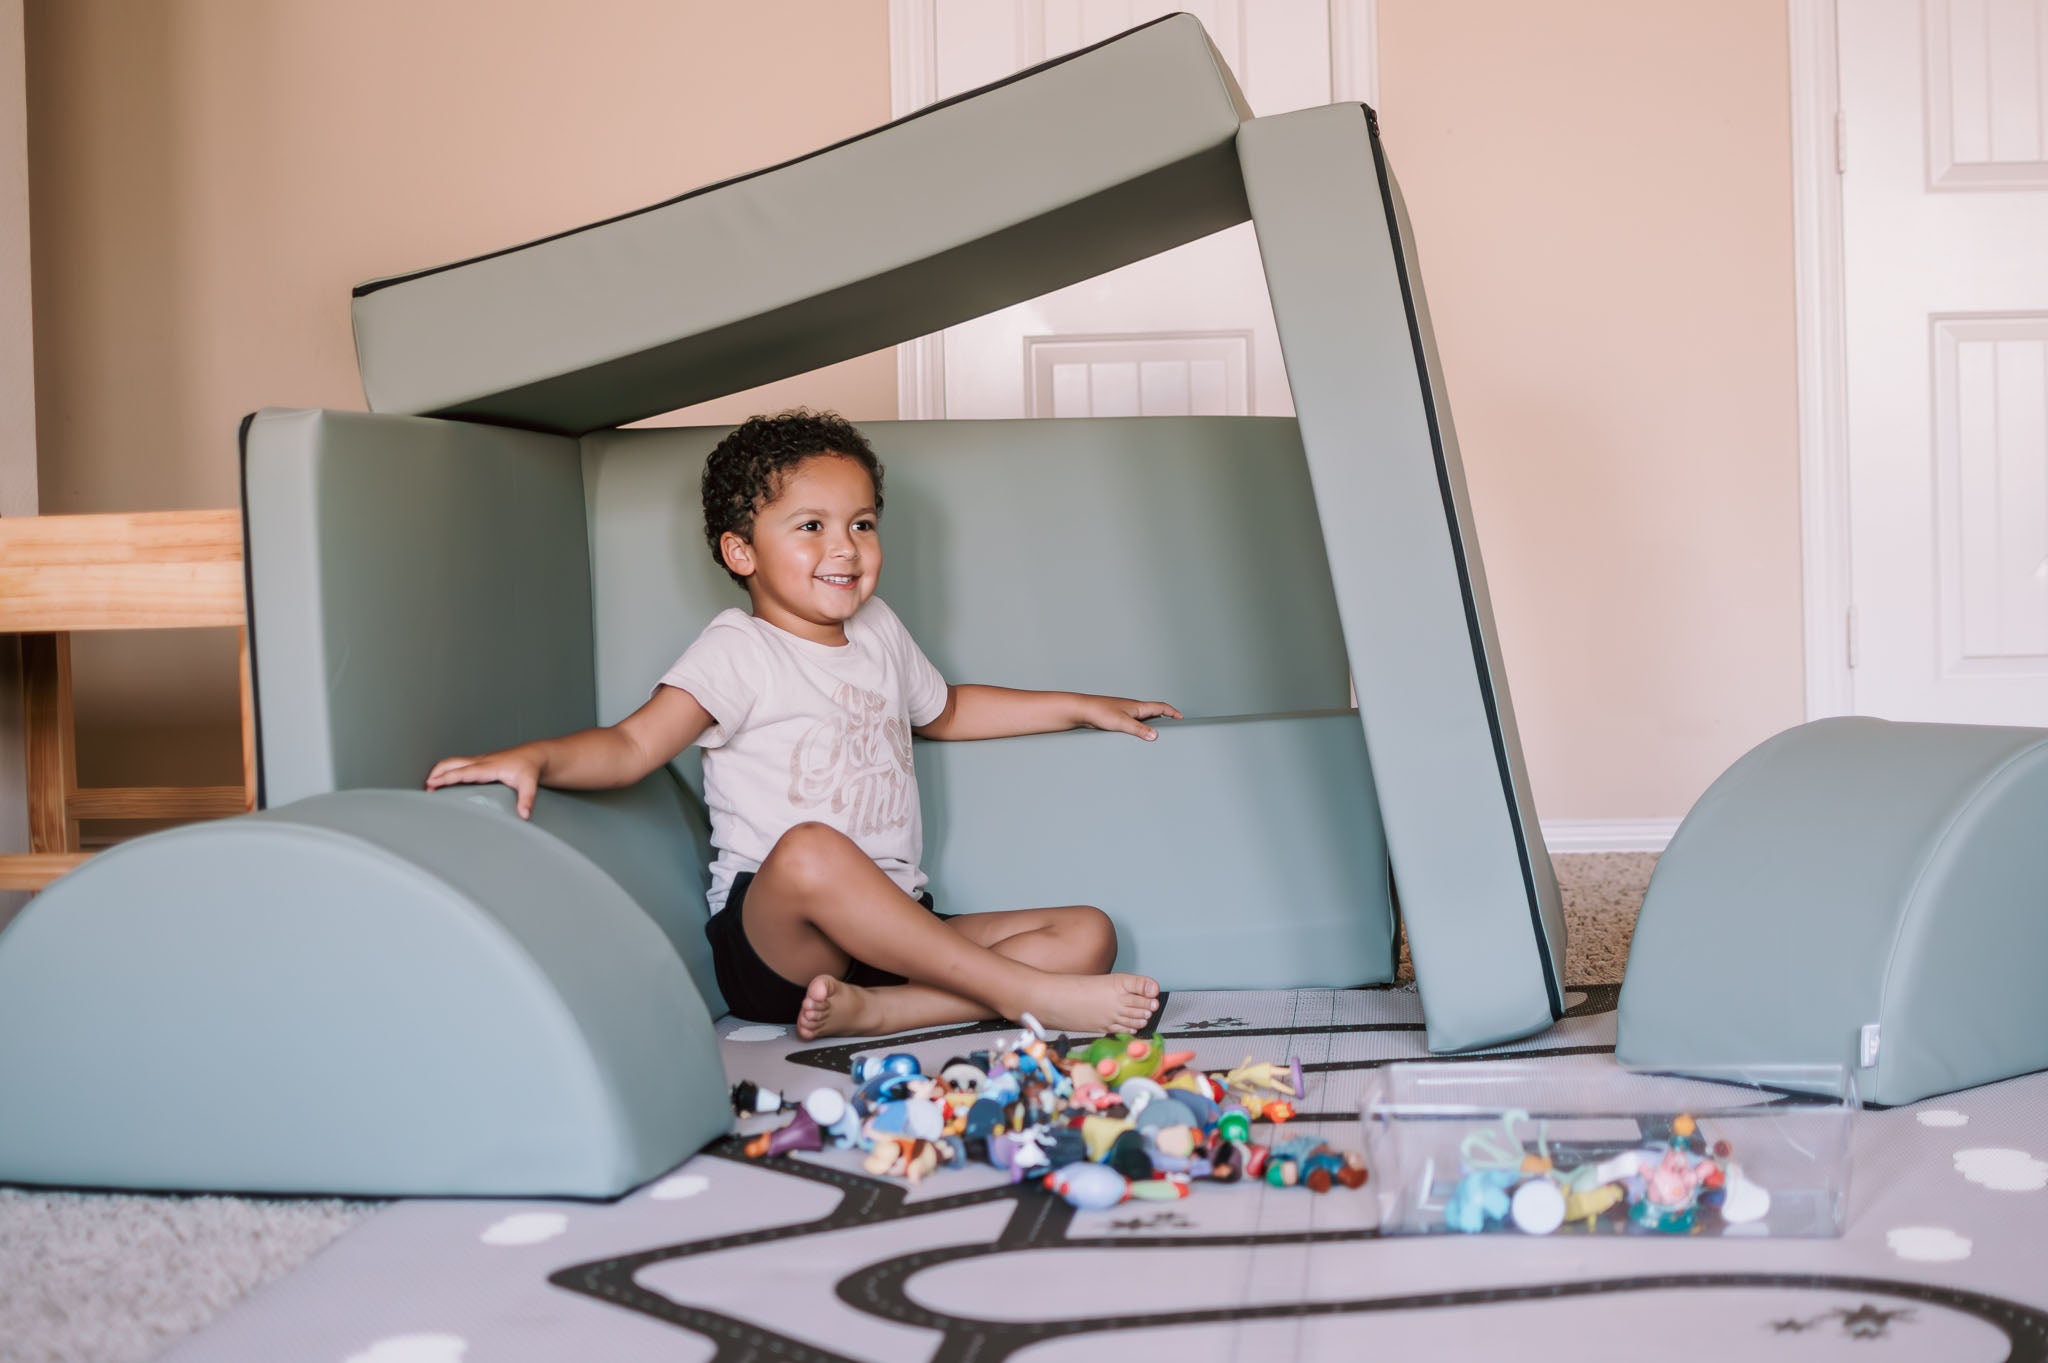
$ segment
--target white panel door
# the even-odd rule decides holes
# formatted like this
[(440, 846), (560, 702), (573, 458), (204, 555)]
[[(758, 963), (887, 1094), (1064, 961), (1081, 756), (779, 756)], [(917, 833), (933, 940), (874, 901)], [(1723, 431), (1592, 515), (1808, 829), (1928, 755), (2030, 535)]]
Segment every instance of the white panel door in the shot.
[(1846, 168), (1842, 179), (1849, 443), (1854, 709), (1896, 719), (2048, 725), (2048, 0), (1843, 0), (1837, 7)]
[[(1161, 255), (945, 331), (931, 377), (944, 402), (924, 401), (922, 414), (972, 419), (1047, 416), (1293, 414), (1252, 226), (1244, 224)], [(936, 97), (943, 99), (1175, 11), (1195, 13), (1232, 69), (1255, 113), (1263, 115), (1332, 102), (1333, 82), (1351, 84), (1371, 41), (1370, 25), (1358, 23), (1359, 5), (1325, 0), (1012, 0), (937, 0), (932, 11)], [(916, 366), (931, 350), (907, 346), (900, 363)]]

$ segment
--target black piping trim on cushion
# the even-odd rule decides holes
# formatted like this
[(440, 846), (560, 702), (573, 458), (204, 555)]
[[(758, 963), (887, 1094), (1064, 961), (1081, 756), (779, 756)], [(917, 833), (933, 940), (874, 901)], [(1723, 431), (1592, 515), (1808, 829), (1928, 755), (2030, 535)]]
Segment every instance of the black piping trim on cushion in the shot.
[(352, 291), (353, 298), (362, 298), (380, 290), (535, 247), (669, 207), (688, 200), (819, 157), (1029, 77), (1092, 52), (1181, 15), (1169, 14), (1096, 43), (1024, 69), (1004, 78), (923, 107), (883, 125), (869, 129), (800, 156), (703, 186), (654, 204), (529, 241), (443, 265), (359, 284)]
[(252, 730), (255, 747), (256, 799), (255, 808), (259, 811), (268, 807), (262, 744), (261, 695), (257, 671), (257, 642), (254, 604), (249, 501), (248, 496), (248, 435), (256, 415), (252, 413), (243, 417), (238, 430), (238, 472), (242, 517), (242, 567), (245, 598), (245, 628), (247, 639)]
[(1563, 1002), (1556, 969), (1541, 916), (1541, 908), (1534, 881), (1527, 832), (1521, 816), (1496, 695), (1447, 464), (1433, 386), (1376, 115), (1370, 107), (1361, 105), (1367, 126), (1417, 368), (1447, 528), (1451, 537), (1468, 631), (1507, 808), (1516, 841), (1530, 920), (1543, 970), (1547, 998), (1554, 1021), (1563, 1017)]

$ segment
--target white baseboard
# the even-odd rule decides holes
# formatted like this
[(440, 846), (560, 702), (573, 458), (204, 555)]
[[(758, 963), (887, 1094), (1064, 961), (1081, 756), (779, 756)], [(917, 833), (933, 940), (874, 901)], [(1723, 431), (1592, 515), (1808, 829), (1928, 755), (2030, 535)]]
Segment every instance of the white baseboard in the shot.
[(1544, 841), (1552, 854), (1606, 852), (1662, 852), (1680, 823), (1678, 818), (1656, 819), (1584, 820), (1544, 820), (1541, 825)]

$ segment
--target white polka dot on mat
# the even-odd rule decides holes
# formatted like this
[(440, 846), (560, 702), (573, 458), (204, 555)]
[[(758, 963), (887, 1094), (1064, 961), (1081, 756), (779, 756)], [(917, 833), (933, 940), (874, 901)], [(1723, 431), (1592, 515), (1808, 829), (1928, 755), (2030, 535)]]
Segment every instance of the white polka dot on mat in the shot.
[(1887, 1244), (1894, 1254), (1903, 1259), (1925, 1262), (1943, 1262), (1968, 1258), (1973, 1247), (1970, 1240), (1949, 1229), (1933, 1227), (1906, 1227), (1889, 1230), (1886, 1237)]
[(1973, 1148), (1957, 1151), (1954, 1156), (1955, 1168), (1968, 1180), (1994, 1190), (2013, 1192), (2037, 1191), (2048, 1187), (2048, 1164), (2023, 1151), (2005, 1148)]
[(1939, 1108), (1919, 1111), (1915, 1114), (1918, 1121), (1922, 1126), (1941, 1128), (1961, 1127), (1968, 1124), (1969, 1119), (1966, 1114), (1952, 1109)]
[(676, 1174), (661, 1180), (650, 1189), (650, 1196), (657, 1200), (677, 1200), (689, 1198), (699, 1195), (709, 1187), (709, 1180), (703, 1176), (692, 1174)]
[(747, 1025), (736, 1028), (725, 1034), (723, 1039), (732, 1041), (751, 1042), (779, 1039), (787, 1034), (787, 1028), (775, 1025)]
[(480, 1237), (483, 1244), (501, 1246), (518, 1246), (542, 1243), (562, 1234), (567, 1229), (568, 1219), (561, 1213), (536, 1212), (514, 1214), (503, 1218), (486, 1229)]
[(460, 1336), (441, 1334), (415, 1334), (388, 1337), (373, 1344), (369, 1349), (349, 1356), (344, 1363), (460, 1363), (468, 1348), (468, 1342)]

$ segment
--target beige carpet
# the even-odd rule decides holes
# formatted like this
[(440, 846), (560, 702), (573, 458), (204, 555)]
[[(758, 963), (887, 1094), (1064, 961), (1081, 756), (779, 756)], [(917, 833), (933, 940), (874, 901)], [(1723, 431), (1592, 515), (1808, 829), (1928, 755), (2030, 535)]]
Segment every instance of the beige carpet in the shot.
[(1638, 911), (1658, 856), (1648, 853), (1600, 853), (1554, 857), (1563, 896), (1569, 945), (1565, 979), (1569, 985), (1614, 984), (1622, 981)]
[[(0, 1188), (0, 1363), (140, 1363), (201, 1326), (257, 1287), (290, 1272), (382, 1204), (338, 1201), (23, 1192)], [(1620, 982), (1637, 910), (1656, 858), (1649, 854), (1586, 854), (1555, 857), (1571, 937), (1566, 982), (1579, 985)]]
[[(1564, 901), (1568, 940), (1565, 982), (1569, 985), (1616, 984), (1622, 980), (1638, 911), (1658, 856), (1652, 852), (1555, 855), (1553, 861)], [(1400, 945), (1399, 981), (1414, 980), (1405, 935)]]

